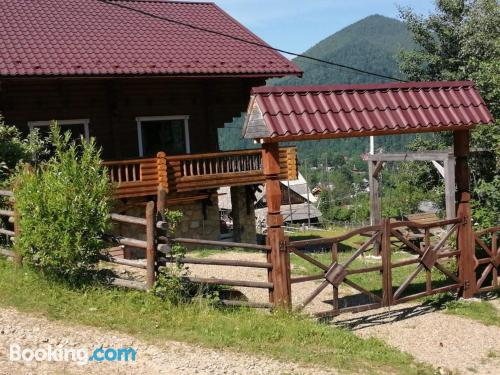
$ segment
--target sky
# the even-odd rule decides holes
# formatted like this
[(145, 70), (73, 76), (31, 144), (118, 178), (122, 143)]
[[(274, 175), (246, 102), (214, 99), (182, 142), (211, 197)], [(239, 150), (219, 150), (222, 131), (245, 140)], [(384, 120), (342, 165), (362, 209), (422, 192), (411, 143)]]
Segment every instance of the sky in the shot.
[(318, 42), (354, 22), (373, 14), (379, 14), (390, 17), (398, 18), (398, 6), (411, 7), (419, 13), (428, 14), (434, 7), (434, 0), (419, 0), (415, 1), (405, 0), (212, 0), (218, 5), (272, 46), (296, 52), (303, 52)]

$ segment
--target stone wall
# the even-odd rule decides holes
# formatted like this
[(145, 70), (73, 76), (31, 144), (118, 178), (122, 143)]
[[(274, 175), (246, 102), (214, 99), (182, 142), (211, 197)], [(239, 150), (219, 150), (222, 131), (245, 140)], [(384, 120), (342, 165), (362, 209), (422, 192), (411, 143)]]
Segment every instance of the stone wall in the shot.
[(202, 239), (213, 240), (218, 240), (220, 236), (220, 225), (218, 201), (217, 195), (213, 194), (209, 204), (200, 201), (181, 205), (169, 206), (168, 209), (181, 211), (183, 213), (183, 217), (177, 229), (176, 236), (178, 237)]
[(252, 243), (256, 243), (256, 228), (254, 204), (250, 197), (248, 190), (247, 192), (248, 187), (242, 186), (231, 187), (231, 198), (233, 226), (233, 239), (235, 242)]
[[(220, 236), (220, 226), (218, 202), (217, 195), (213, 194), (210, 202), (205, 202), (199, 201), (187, 204), (169, 206), (168, 209), (183, 212), (183, 217), (178, 226), (175, 236), (178, 237), (213, 240), (219, 240)], [(117, 236), (122, 236), (142, 240), (146, 240), (146, 230), (144, 226), (132, 224), (113, 222), (112, 233)], [(145, 200), (140, 198), (127, 201), (127, 205), (134, 204), (137, 206), (128, 206), (125, 210), (123, 206), (118, 205), (114, 211), (127, 215), (138, 217), (145, 217)], [(131, 247), (126, 247), (123, 255), (118, 252), (113, 253), (114, 256), (123, 256), (128, 259), (139, 258), (144, 258), (145, 254), (145, 250)]]

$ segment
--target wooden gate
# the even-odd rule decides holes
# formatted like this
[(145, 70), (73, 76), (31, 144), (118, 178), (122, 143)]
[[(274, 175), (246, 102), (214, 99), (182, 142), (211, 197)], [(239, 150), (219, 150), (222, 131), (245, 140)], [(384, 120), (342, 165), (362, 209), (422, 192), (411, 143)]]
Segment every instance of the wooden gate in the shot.
[[(479, 292), (488, 292), (500, 288), (499, 278), (500, 258), (500, 252), (498, 238), (498, 234), (500, 231), (500, 226), (495, 227), (474, 233), (476, 246), (475, 261), (474, 269), (478, 277), (475, 288)], [(486, 285), (488, 280), (490, 285)]]
[[(458, 219), (445, 220), (428, 223), (404, 222), (393, 222), (385, 218), (380, 225), (361, 228), (339, 237), (289, 242), (288, 250), (318, 268), (321, 273), (291, 278), (291, 285), (321, 279), (320, 284), (314, 287), (309, 295), (299, 303), (298, 310), (302, 310), (314, 300), (328, 286), (332, 286), (332, 309), (314, 314), (319, 316), (336, 315), (345, 312), (357, 312), (405, 302), (438, 293), (457, 290), (463, 287), (456, 260), (461, 252), (448, 245), (462, 221)], [(356, 236), (368, 237), (343, 261), (339, 261), (339, 249), (345, 241), (351, 240)], [(325, 264), (306, 252), (306, 248), (320, 245), (330, 246), (331, 262)], [(346, 298), (341, 298), (339, 292), (345, 286), (359, 293), (361, 303), (349, 303)], [(377, 264), (368, 266), (359, 266), (359, 259), (374, 248), (380, 249), (379, 257), (370, 257)], [(370, 280), (378, 279), (381, 285), (362, 285), (354, 279), (361, 280), (363, 275), (375, 273), (376, 277), (371, 276)], [(495, 263), (499, 253), (492, 249), (487, 251), (491, 257), (486, 261)], [(410, 240), (409, 233), (422, 233), (418, 240)], [(494, 264), (486, 266), (485, 273), (493, 272)], [(416, 285), (415, 281), (419, 276), (422, 280), (425, 273), (425, 279)], [(394, 259), (395, 252), (399, 252), (398, 257)], [(401, 252), (406, 254), (401, 260)], [(398, 276), (393, 275), (396, 269)], [(480, 263), (487, 262), (482, 259)]]

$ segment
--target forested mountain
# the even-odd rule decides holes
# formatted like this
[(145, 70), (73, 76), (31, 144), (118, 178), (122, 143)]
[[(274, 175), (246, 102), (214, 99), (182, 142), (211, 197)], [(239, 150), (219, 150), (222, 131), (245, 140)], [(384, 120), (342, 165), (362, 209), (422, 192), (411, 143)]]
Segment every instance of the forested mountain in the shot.
[[(414, 45), (409, 32), (404, 24), (397, 20), (378, 15), (373, 15), (359, 21), (345, 28), (323, 40), (304, 53), (307, 55), (374, 72), (389, 76), (402, 77), (398, 68), (396, 56), (401, 49), (412, 49)], [(387, 80), (299, 58), (293, 59), (304, 71), (303, 78), (293, 77), (269, 80), (268, 85), (306, 85), (350, 83), (354, 84), (383, 82)], [(359, 160), (359, 155), (368, 149), (368, 138), (350, 138), (352, 139), (305, 142), (299, 143), (299, 156), (302, 161), (307, 160), (309, 165), (315, 165), (327, 159), (333, 161), (339, 155), (351, 157)], [(251, 142), (241, 140), (241, 133), (242, 119), (238, 119), (219, 132), (221, 148), (226, 150), (233, 149), (255, 147)], [(376, 140), (377, 146), (387, 150), (401, 150), (406, 143), (408, 138), (396, 137), (382, 137)]]

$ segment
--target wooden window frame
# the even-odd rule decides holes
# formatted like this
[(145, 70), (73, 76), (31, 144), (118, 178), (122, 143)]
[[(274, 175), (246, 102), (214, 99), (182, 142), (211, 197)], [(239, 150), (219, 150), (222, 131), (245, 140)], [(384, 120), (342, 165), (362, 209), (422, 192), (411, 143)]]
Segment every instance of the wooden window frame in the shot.
[[(144, 149), (142, 133), (142, 128), (143, 122), (153, 121), (172, 120), (183, 120), (184, 124), (185, 138), (185, 142), (186, 154), (190, 154), (191, 152), (190, 136), (189, 129), (189, 115), (173, 115), (171, 116), (142, 116), (136, 117), (137, 126), (138, 148), (140, 157), (144, 157)], [(168, 153), (168, 149), (164, 151)]]
[(90, 139), (90, 133), (89, 129), (90, 119), (69, 119), (67, 120), (62, 120), (40, 121), (29, 121), (28, 126), (31, 132), (35, 127), (49, 126), (55, 121), (59, 125), (84, 125), (84, 138), (88, 143)]

